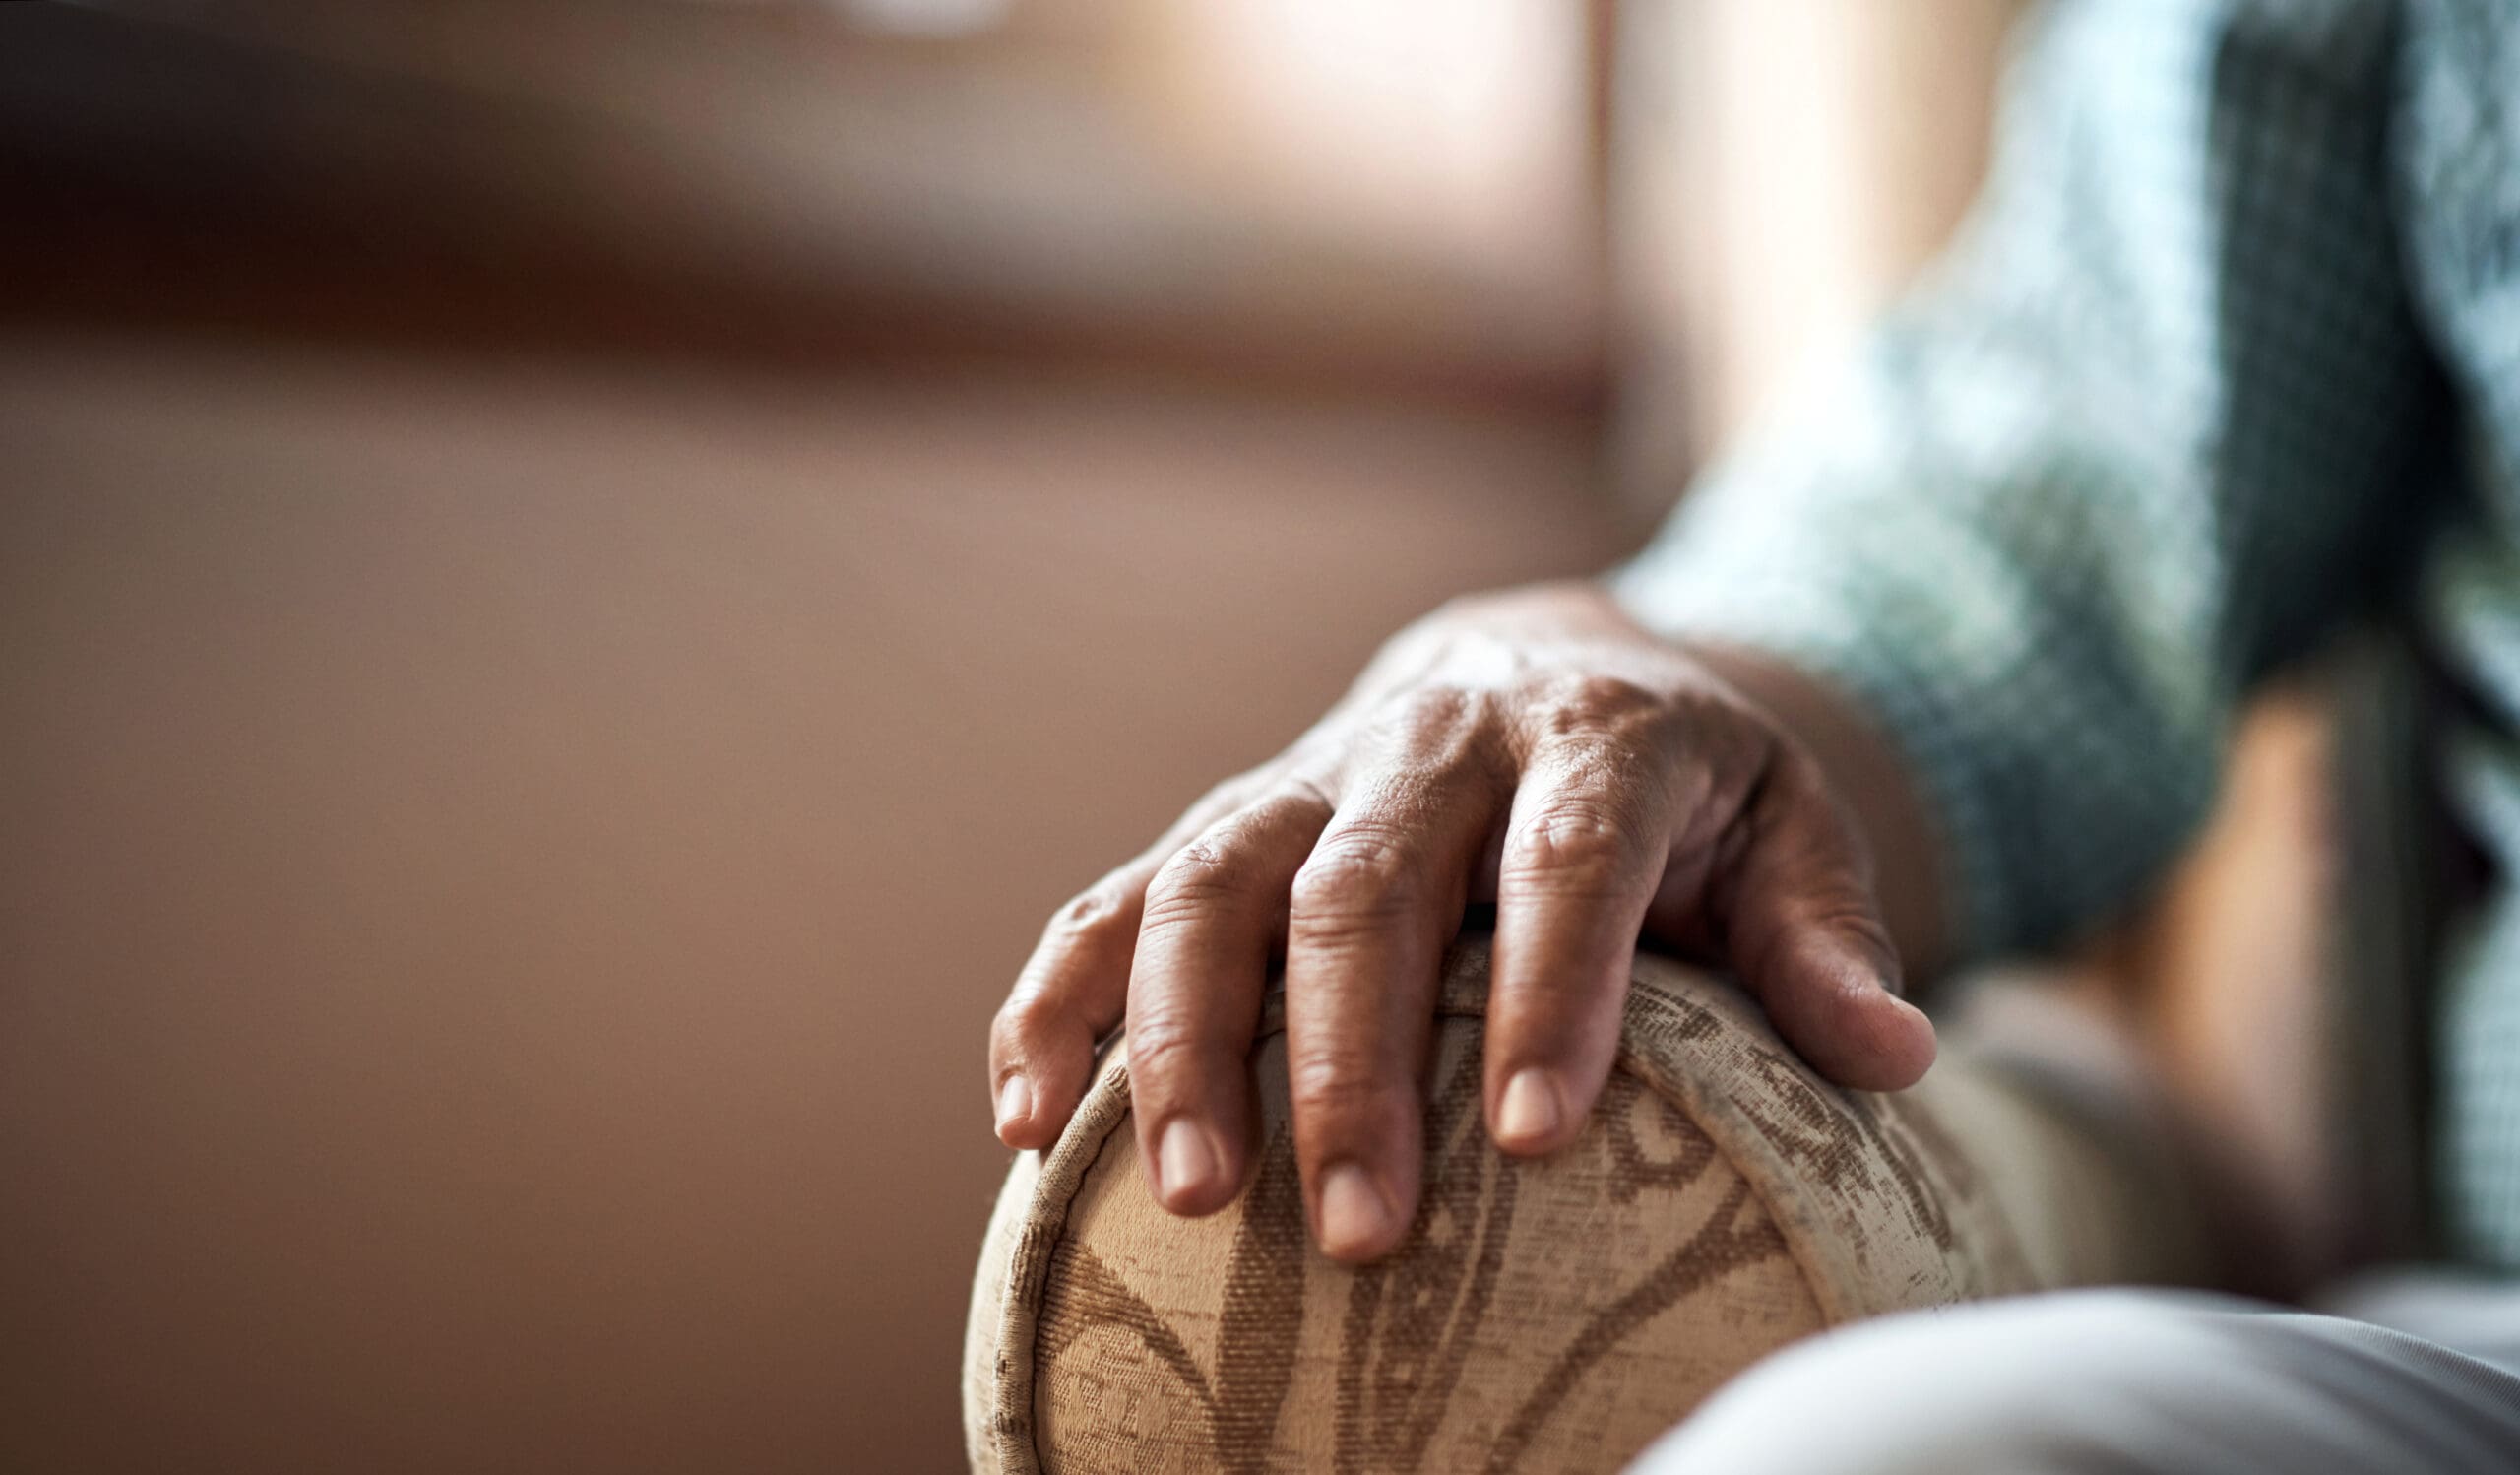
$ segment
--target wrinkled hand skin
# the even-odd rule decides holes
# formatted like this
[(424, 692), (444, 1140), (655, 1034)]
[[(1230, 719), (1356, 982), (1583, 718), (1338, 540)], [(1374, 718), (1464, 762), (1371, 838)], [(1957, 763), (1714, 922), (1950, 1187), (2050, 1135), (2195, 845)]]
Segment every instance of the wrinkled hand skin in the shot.
[(1051, 1145), (1087, 1089), (1096, 1041), (1126, 1024), (1138, 1143), (1158, 1201), (1185, 1216), (1215, 1212), (1238, 1194), (1252, 1162), (1256, 1106), (1249, 1058), (1270, 967), (1283, 952), (1293, 1134), (1311, 1226), (1324, 1251), (1350, 1263), (1371, 1260), (1396, 1245), (1415, 1211), (1421, 1155), (1419, 1086), (1442, 952), (1473, 902), (1496, 908), (1485, 1044), (1484, 1120), (1502, 1151), (1544, 1155), (1575, 1138), (1610, 1068), (1637, 939), (1730, 968), (1757, 997), (1783, 1038), (1831, 1080), (1858, 1089), (1901, 1089), (1924, 1074), (1935, 1047), (1926, 1017), (1900, 997), (1899, 959), (1881, 918), (1862, 836), (1805, 747), (1698, 656), (1636, 627), (1592, 584), (1547, 586), (1454, 603), (1394, 637), (1339, 704), (1279, 757), (1214, 788), (1154, 844), (1057, 912), (993, 1023), (988, 1063), (999, 1137), (1018, 1149)]

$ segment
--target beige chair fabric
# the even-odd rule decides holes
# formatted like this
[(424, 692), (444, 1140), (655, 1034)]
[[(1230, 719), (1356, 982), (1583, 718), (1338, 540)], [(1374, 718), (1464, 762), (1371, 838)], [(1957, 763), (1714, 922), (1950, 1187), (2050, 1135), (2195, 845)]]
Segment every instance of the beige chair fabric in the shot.
[(1448, 957), (1430, 1076), (1423, 1201), (1400, 1251), (1361, 1270), (1333, 1264), (1309, 1245), (1291, 1145), (1280, 1017), (1274, 999), (1257, 1059), (1264, 1147), (1254, 1181), (1236, 1205), (1202, 1221), (1171, 1218), (1147, 1194), (1134, 1142), (1124, 1053), (1113, 1051), (1061, 1143), (1017, 1159), (987, 1233), (968, 1327), (964, 1397), (973, 1468), (985, 1472), (1614, 1470), (1736, 1371), (1773, 1349), (1830, 1325), (1884, 1313), (2066, 1284), (2180, 1278), (2194, 1266), (2194, 1239), (2154, 1164), (2088, 1126), (2028, 1075), (1951, 1048), (1922, 1086), (1893, 1096), (1848, 1093), (1822, 1083), (1778, 1041), (1750, 1001), (1728, 984), (1660, 958), (1639, 957), (1616, 1070), (1581, 1140), (1545, 1161), (1510, 1160), (1487, 1143), (1480, 1110), (1486, 947), (1468, 939)]

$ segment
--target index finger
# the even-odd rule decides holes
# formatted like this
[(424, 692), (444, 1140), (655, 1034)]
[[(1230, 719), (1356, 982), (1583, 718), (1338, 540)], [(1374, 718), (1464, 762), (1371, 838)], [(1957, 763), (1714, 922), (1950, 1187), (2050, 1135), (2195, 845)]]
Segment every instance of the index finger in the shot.
[(988, 1055), (990, 1096), (997, 1134), (1007, 1147), (1043, 1148), (1054, 1142), (1087, 1088), (1096, 1043), (1120, 1023), (1149, 883), (1166, 862), (1211, 823), (1235, 808), (1261, 779), (1255, 771), (1220, 785), (1194, 804), (1150, 847), (1055, 912), (991, 1025)]

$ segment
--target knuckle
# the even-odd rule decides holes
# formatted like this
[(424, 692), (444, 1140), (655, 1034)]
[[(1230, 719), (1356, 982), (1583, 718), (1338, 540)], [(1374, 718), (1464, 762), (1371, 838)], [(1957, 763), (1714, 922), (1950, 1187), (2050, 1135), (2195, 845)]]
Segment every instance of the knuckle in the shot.
[(1203, 1072), (1204, 1046), (1188, 1018), (1174, 1010), (1152, 1011), (1131, 1022), (1127, 1036), (1128, 1062), (1132, 1075), (1159, 1081), (1195, 1078)]
[(1290, 1097), (1294, 1110), (1319, 1122), (1366, 1123), (1413, 1109), (1406, 1079), (1379, 1069), (1373, 1058), (1354, 1051), (1326, 1050), (1310, 1053), (1290, 1063)]
[(1298, 870), (1290, 893), (1292, 912), (1298, 918), (1322, 919), (1381, 916), (1407, 909), (1415, 895), (1418, 868), (1410, 850), (1389, 832), (1357, 827), (1324, 840)]
[(1663, 710), (1663, 699), (1637, 682), (1615, 675), (1590, 672), (1561, 673), (1545, 679), (1536, 701), (1554, 734), (1566, 735), (1617, 730), (1634, 725), (1638, 720)]
[(1870, 906), (1859, 906), (1842, 912), (1831, 925), (1842, 933), (1852, 938), (1876, 957), (1887, 959), (1895, 966), (1897, 959), (1897, 950), (1886, 926)]
[(1420, 684), (1395, 697), (1382, 718), (1386, 742), (1402, 754), (1406, 768), (1435, 781), (1448, 781), (1484, 772), (1495, 766), (1503, 725), (1498, 721), (1499, 707), (1495, 694), (1451, 683)]
[(1128, 914), (1127, 895), (1113, 878), (1107, 877), (1070, 899), (1053, 914), (1049, 930), (1052, 934), (1077, 939), (1095, 938), (1119, 930)]
[(1037, 991), (1020, 989), (1003, 1002), (992, 1020), (991, 1037), (993, 1044), (1006, 1051), (1019, 1054), (1026, 1051), (1057, 1022), (1058, 1007), (1049, 996)]
[(1459, 725), (1480, 705), (1479, 695), (1465, 687), (1448, 682), (1428, 682), (1412, 687), (1396, 699), (1397, 714), (1412, 730), (1445, 730)]
[(1870, 893), (1850, 877), (1816, 886), (1801, 907), (1796, 920), (1803, 927), (1840, 935), (1880, 951), (1891, 951), (1891, 938)]
[(1613, 802), (1603, 798), (1564, 797), (1550, 801), (1539, 808), (1513, 834), (1500, 864), (1506, 875), (1522, 877), (1574, 874), (1597, 875), (1625, 868), (1636, 849), (1635, 820)]
[(1147, 893), (1144, 926), (1157, 930), (1180, 925), (1235, 897), (1250, 881), (1250, 864), (1233, 847), (1214, 838), (1202, 838), (1177, 852), (1160, 868)]
[(1253, 802), (1252, 814), (1255, 824), (1282, 821), (1292, 822), (1315, 816), (1315, 827), (1336, 809), (1335, 802), (1322, 782), (1306, 772), (1291, 772), (1278, 780), (1269, 790)]

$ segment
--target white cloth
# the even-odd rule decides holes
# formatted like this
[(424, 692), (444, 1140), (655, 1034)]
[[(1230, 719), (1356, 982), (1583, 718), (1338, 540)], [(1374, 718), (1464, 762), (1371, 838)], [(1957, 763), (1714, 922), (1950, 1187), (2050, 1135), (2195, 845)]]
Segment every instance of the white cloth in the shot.
[(1717, 1471), (1729, 1475), (2326, 1475), (2331, 1472), (2512, 1475), (2520, 1470), (2520, 1285), (2412, 1275), (2365, 1283), (2333, 1299), (2323, 1315), (2194, 1293), (2116, 1290), (2049, 1294), (1886, 1317), (1812, 1338), (1751, 1369), (1641, 1456), (1633, 1475)]

